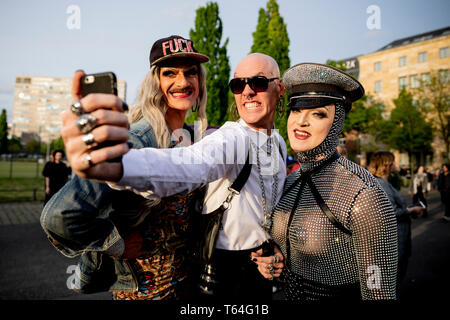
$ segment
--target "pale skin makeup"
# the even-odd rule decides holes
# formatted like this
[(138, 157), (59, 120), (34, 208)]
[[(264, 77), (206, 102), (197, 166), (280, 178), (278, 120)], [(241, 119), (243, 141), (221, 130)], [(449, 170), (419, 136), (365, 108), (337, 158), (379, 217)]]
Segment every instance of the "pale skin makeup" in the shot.
[(322, 143), (328, 134), (334, 121), (335, 109), (334, 104), (317, 108), (304, 108), (292, 109), (287, 122), (288, 136), (291, 147), (295, 152), (304, 152), (313, 149)]

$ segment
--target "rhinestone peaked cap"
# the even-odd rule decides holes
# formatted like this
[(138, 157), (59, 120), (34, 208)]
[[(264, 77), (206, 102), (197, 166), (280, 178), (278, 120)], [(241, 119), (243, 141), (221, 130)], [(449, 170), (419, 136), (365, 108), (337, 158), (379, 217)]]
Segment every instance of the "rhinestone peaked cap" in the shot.
[(283, 81), (290, 94), (290, 98), (289, 107), (307, 107), (312, 108), (322, 106), (337, 101), (341, 102), (345, 105), (347, 113), (351, 108), (351, 103), (361, 98), (364, 94), (364, 88), (357, 80), (348, 74), (336, 68), (326, 65), (314, 63), (300, 63), (289, 68), (283, 75)]

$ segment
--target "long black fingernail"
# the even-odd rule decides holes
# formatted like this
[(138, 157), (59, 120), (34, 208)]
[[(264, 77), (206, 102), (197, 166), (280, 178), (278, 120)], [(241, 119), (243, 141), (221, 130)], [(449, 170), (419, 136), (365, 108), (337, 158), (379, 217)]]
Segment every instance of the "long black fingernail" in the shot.
[(128, 105), (124, 102), (123, 101), (122, 106), (123, 111), (128, 111), (129, 109)]

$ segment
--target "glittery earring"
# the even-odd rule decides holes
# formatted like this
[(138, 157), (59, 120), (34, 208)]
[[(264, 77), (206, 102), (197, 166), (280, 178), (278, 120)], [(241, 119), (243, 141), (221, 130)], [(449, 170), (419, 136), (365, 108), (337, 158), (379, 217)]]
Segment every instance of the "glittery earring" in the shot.
[(232, 117), (232, 119), (238, 119), (239, 117), (239, 116), (236, 103), (235, 102), (234, 100), (232, 104), (231, 104), (229, 108), (229, 112)]
[(199, 108), (199, 104), (197, 100), (196, 101), (196, 102), (194, 106), (192, 108), (192, 112), (197, 112)]
[(277, 103), (276, 111), (279, 117), (281, 118), (283, 115), (285, 110), (285, 106), (283, 100), (284, 100), (283, 98), (285, 97), (281, 96), (280, 97), (280, 98)]

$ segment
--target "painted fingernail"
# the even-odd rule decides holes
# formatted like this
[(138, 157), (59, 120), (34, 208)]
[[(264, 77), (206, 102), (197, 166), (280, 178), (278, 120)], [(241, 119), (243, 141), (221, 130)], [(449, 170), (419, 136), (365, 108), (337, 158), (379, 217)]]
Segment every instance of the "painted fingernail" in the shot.
[(122, 106), (123, 111), (128, 111), (129, 109), (128, 105), (124, 102), (123, 101)]

